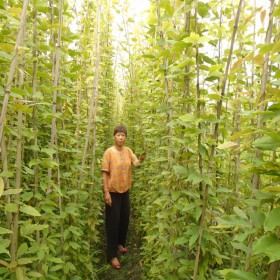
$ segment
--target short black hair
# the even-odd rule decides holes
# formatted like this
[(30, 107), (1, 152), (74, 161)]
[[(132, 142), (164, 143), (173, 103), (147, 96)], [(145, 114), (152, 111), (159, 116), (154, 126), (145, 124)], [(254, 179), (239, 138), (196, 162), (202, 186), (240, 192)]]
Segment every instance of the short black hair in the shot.
[(119, 125), (118, 127), (117, 125), (114, 129), (114, 136), (119, 132), (120, 132), (124, 133), (127, 138), (127, 130), (125, 126)]

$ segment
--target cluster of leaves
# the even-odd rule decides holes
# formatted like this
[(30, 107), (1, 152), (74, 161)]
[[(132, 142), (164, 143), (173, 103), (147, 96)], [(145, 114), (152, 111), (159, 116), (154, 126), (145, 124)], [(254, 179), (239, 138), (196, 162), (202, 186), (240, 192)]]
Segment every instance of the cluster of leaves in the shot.
[[(98, 226), (101, 221), (101, 192), (99, 170), (95, 167), (95, 173), (91, 174), (92, 166), (100, 163), (99, 159), (102, 155), (104, 148), (109, 145), (108, 131), (112, 128), (115, 108), (113, 83), (111, 33), (109, 1), (102, 1), (103, 14), (101, 21), (102, 34), (100, 40), (100, 51), (102, 58), (99, 71), (100, 81), (99, 97), (94, 108), (99, 111), (90, 127), (96, 127), (96, 134), (90, 136), (85, 169), (81, 168), (89, 106), (93, 85), (95, 54), (95, 21), (97, 10), (95, 1), (84, 1), (82, 9), (77, 11), (70, 1), (63, 1), (63, 6), (57, 1), (29, 1), (23, 43), (20, 47), (18, 57), (13, 58), (15, 42), (20, 24), (19, 20), (22, 12), (22, 0), (0, 1), (0, 62), (1, 100), (7, 94), (6, 89), (9, 68), (13, 59), (19, 59), (10, 95), (1, 147), (2, 157), (0, 184), (0, 279), (94, 279), (98, 273), (97, 242), (99, 241)], [(59, 58), (59, 69), (58, 74), (54, 68)], [(80, 173), (84, 174), (83, 181), (79, 183)], [(58, 98), (53, 98), (55, 92)], [(51, 135), (55, 136), (52, 142)]]
[[(147, 21), (137, 33), (142, 35), (137, 38), (130, 59), (134, 70), (129, 77), (125, 90), (123, 118), (133, 132), (131, 144), (139, 152), (146, 149), (148, 156), (137, 176), (133, 192), (134, 206), (138, 216), (138, 232), (143, 236), (142, 257), (146, 279), (266, 279), (271, 264), (280, 260), (279, 247), (279, 151), (280, 141), (278, 128), (279, 116), (279, 37), (279, 5), (269, 17), (273, 19), (271, 44), (263, 44), (268, 22), (268, 7), (252, 7), (247, 2), (243, 5), (230, 65), (225, 93), (221, 93), (226, 65), (230, 51), (228, 45), (232, 38), (238, 1), (177, 1), (159, 0), (152, 1)], [(265, 58), (269, 60), (269, 71), (264, 71)], [(253, 33), (255, 21), (260, 22)], [(256, 178), (260, 178), (260, 185), (255, 184)], [(198, 272), (193, 271), (198, 263)], [(219, 138), (215, 139), (215, 129)], [(217, 113), (220, 103), (222, 109)]]

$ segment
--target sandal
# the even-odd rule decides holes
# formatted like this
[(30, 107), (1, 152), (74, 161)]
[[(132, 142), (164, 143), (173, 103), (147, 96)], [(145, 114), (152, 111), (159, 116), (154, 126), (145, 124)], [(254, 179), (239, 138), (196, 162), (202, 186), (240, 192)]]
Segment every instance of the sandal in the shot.
[(119, 252), (123, 255), (127, 253), (128, 251), (128, 249), (124, 247), (123, 246), (120, 250), (119, 248)]
[(112, 267), (116, 269), (120, 269), (121, 267), (121, 265), (120, 264), (112, 263)]
[(113, 260), (112, 258), (111, 262), (112, 267), (116, 269), (120, 269), (121, 267), (120, 263), (118, 262), (116, 263), (112, 261)]

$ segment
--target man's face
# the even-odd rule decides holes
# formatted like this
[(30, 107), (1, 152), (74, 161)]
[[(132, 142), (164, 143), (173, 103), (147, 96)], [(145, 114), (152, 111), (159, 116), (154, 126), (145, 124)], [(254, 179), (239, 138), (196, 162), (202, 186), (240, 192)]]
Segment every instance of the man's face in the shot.
[(115, 134), (114, 139), (115, 139), (115, 143), (116, 145), (121, 146), (125, 144), (126, 138), (126, 136), (123, 132), (119, 132)]

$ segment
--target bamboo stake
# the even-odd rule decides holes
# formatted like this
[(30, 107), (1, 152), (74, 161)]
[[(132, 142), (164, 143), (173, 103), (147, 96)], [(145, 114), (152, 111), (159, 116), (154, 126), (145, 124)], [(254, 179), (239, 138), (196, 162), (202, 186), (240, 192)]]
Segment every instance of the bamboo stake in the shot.
[[(7, 172), (8, 170), (8, 165), (7, 150), (5, 142), (5, 137), (4, 134), (1, 140), (1, 152), (2, 168), (3, 172)], [(12, 225), (12, 214), (11, 212), (7, 212), (7, 219), (8, 229), (11, 229)], [(3, 177), (5, 189), (9, 189), (10, 188), (9, 181), (7, 177)], [(11, 199), (11, 198), (8, 194), (5, 199), (6, 204), (10, 203)], [(11, 239), (11, 234), (10, 237)]]
[[(219, 131), (219, 121), (221, 117), (222, 104), (225, 93), (231, 60), (236, 35), (238, 26), (241, 9), (244, 0), (240, 0), (237, 12), (235, 19), (234, 27), (231, 41), (229, 55), (227, 61), (225, 72), (224, 80), (222, 82), (221, 95), (221, 99), (217, 105), (217, 124), (216, 122), (213, 137), (213, 138), (217, 143)], [(208, 204), (208, 193), (209, 185), (207, 184), (204, 189), (203, 202), (203, 207), (201, 216), (200, 220), (198, 241), (196, 253), (195, 265), (193, 279), (196, 280), (198, 279), (198, 272), (200, 256), (201, 246), (202, 235), (204, 226), (207, 204)], [(208, 173), (210, 178), (212, 178), (214, 159), (215, 154), (216, 150), (216, 145), (212, 145), (209, 164), (209, 168)]]
[[(15, 164), (16, 170), (15, 187), (16, 189), (20, 189), (22, 185), (22, 157), (23, 137), (22, 133), (23, 129), (23, 114), (22, 110), (19, 110), (18, 113), (17, 133), (18, 133), (17, 139), (16, 158)], [(11, 243), (10, 248), (11, 260), (14, 261), (17, 259), (16, 255), (18, 247), (18, 239), (19, 227), (18, 223), (19, 219), (19, 211), (18, 211), (13, 214), (13, 217), (12, 226), (11, 230), (13, 233), (11, 236)], [(19, 65), (20, 69), (19, 74), (19, 88), (23, 88), (23, 63), (22, 65), (23, 58), (23, 54), (20, 55), (21, 62)], [(19, 205), (19, 194), (14, 195), (14, 200), (15, 204)], [(23, 33), (22, 37), (25, 34)]]
[[(167, 68), (169, 63), (168, 58), (164, 57), (163, 59), (164, 71), (165, 91), (165, 101), (168, 106), (167, 117), (167, 123), (170, 123), (172, 119), (172, 107), (169, 101), (170, 96), (170, 92), (172, 92), (173, 86), (173, 81), (169, 81), (168, 76)], [(168, 150), (167, 154), (168, 160), (168, 168), (170, 171), (172, 163), (172, 161), (171, 163), (173, 153), (171, 147), (169, 147)], [(159, 4), (159, 0), (156, 1), (157, 9), (157, 13), (158, 25), (161, 30), (162, 25)], [(170, 146), (171, 139), (173, 134), (173, 130), (171, 126), (169, 124), (168, 129), (168, 140), (167, 145)], [(162, 31), (160, 31), (159, 34), (161, 40), (164, 40), (164, 36)], [(161, 48), (165, 51), (165, 47), (163, 42)]]
[[(56, 51), (53, 55), (53, 86), (55, 87), (59, 86), (60, 82), (60, 63), (61, 59), (60, 54), (61, 45), (62, 27), (61, 28), (62, 22), (62, 17), (63, 1), (59, 0), (59, 23), (58, 34), (57, 38)], [(51, 132), (50, 147), (52, 149), (54, 149), (55, 145), (57, 142), (57, 121), (56, 117), (53, 117), (52, 120)], [(52, 113), (54, 116), (57, 112), (57, 97), (59, 93), (59, 92), (56, 88), (53, 93), (52, 109)], [(51, 191), (51, 190), (52, 168), (48, 168), (48, 173), (49, 181), (47, 189), (47, 196)], [(51, 2), (52, 15), (51, 16), (51, 22), (55, 21), (54, 20), (53, 15), (54, 17), (53, 11), (54, 13), (54, 4), (55, 3)], [(54, 33), (50, 36), (53, 38), (53, 42), (55, 42)], [(51, 162), (53, 159), (53, 155), (51, 155), (50, 158)], [(56, 154), (56, 159), (57, 157), (57, 152)]]
[[(266, 102), (265, 102), (267, 82), (269, 73), (268, 69), (269, 67), (269, 62), (270, 52), (266, 52), (264, 59), (264, 63), (261, 81), (261, 88), (260, 93), (257, 97), (258, 102), (258, 106), (257, 107), (258, 111), (265, 111), (266, 106)], [(268, 26), (265, 40), (265, 44), (269, 44), (271, 41), (272, 37), (273, 19), (272, 15), (274, 10), (274, 0), (271, 0)], [(255, 173), (253, 174), (252, 183), (252, 191), (260, 188), (260, 174)], [(262, 120), (262, 114), (258, 114), (257, 121), (257, 128), (259, 131), (264, 128), (264, 124)], [(249, 271), (251, 267), (251, 263), (249, 260), (252, 254), (248, 252), (247, 256), (247, 261), (245, 267), (245, 271)], [(255, 237), (253, 233), (249, 239), (248, 244), (248, 248), (252, 248), (253, 242)], [(255, 148), (255, 156), (253, 156), (257, 159), (261, 157), (261, 153), (259, 149)], [(272, 274), (267, 276), (269, 277), (273, 277), (274, 272), (274, 268), (269, 269), (269, 273), (271, 273)]]
[[(190, 66), (188, 63), (185, 67), (185, 71), (187, 74), (184, 78), (184, 96), (183, 109), (183, 113), (187, 112), (189, 113), (191, 109), (190, 108), (190, 104), (185, 101), (189, 98), (190, 98)], [(185, 26), (186, 34), (190, 35), (190, 25), (191, 13), (192, 12), (188, 11), (185, 16)], [(189, 48), (186, 48), (185, 52), (188, 53)]]
[(7, 81), (5, 89), (5, 93), (1, 112), (0, 121), (0, 139), (2, 139), (5, 125), (5, 121), (6, 117), (10, 93), (13, 80), (16, 69), (17, 69), (18, 61), (19, 50), (23, 43), (23, 39), (24, 29), (26, 22), (27, 11), (29, 0), (24, 0), (23, 5), (22, 13), (21, 14), (20, 25), (15, 45), (12, 62), (11, 63)]
[[(24, 31), (25, 25), (26, 23), (27, 11), (29, 0), (24, 0), (23, 5), (20, 21), (20, 24), (18, 34), (16, 40), (13, 57), (11, 63), (7, 81), (5, 89), (5, 93), (1, 112), (0, 123), (0, 128), (1, 150), (1, 160), (2, 158), (3, 171), (8, 171), (8, 162), (7, 151), (5, 143), (4, 131), (6, 115), (7, 115), (7, 110), (11, 88), (15, 73), (18, 64), (19, 48), (23, 45)], [(10, 235), (11, 240), (10, 251), (12, 260), (15, 260), (15, 255), (17, 248), (18, 224), (17, 226), (18, 216), (18, 212), (13, 216), (10, 212), (7, 215), (7, 220), (9, 229), (14, 233)], [(5, 188), (8, 189), (9, 187), (9, 181), (7, 177), (4, 177)], [(17, 184), (20, 179), (20, 175), (17, 168), (17, 174), (16, 176)], [(7, 195), (6, 202), (10, 202), (10, 196)], [(20, 124), (20, 115), (19, 117), (19, 126)], [(18, 161), (22, 159), (17, 158)], [(19, 153), (17, 151), (17, 156)]]
[[(259, 96), (257, 97), (258, 103), (258, 111), (264, 111), (265, 109), (265, 99), (266, 91), (268, 76), (268, 71), (270, 52), (266, 52), (264, 59), (264, 63), (261, 81), (261, 88)], [(272, 35), (273, 19), (272, 14), (274, 10), (274, 0), (271, 0), (270, 10), (269, 17), (269, 21), (265, 42), (265, 44), (269, 44), (271, 41)], [(255, 189), (259, 189), (260, 187), (260, 175), (255, 173), (253, 176), (253, 181), (252, 188)], [(262, 119), (262, 114), (258, 114), (257, 121), (257, 129), (260, 130), (262, 129), (264, 125)], [(255, 149), (255, 158), (260, 158), (261, 154), (260, 150), (259, 149)]]
[[(200, 118), (201, 112), (200, 90), (199, 75), (200, 77), (199, 60), (199, 45), (200, 44), (196, 43), (196, 90), (197, 106), (196, 108), (197, 118)], [(199, 262), (200, 258), (201, 239), (202, 239), (203, 226), (205, 213), (203, 211), (202, 214), (200, 218), (199, 237), (197, 247), (194, 270), (193, 279), (196, 280), (198, 275)], [(203, 173), (203, 159), (201, 154), (200, 151), (202, 139), (202, 134), (203, 133), (199, 132), (197, 138), (197, 144), (198, 162), (200, 175), (204, 174)], [(197, 35), (199, 31), (198, 28), (198, 2), (199, 1), (195, 0), (195, 32)], [(203, 206), (205, 205), (206, 208), (208, 193), (204, 195), (203, 200)], [(203, 190), (203, 184), (201, 181), (199, 184), (199, 189), (201, 193)], [(201, 131), (201, 122), (199, 122), (198, 125), (198, 130)]]
[[(59, 54), (62, 44), (62, 30), (61, 26), (63, 25), (63, 14), (62, 16), (63, 8), (63, 0), (59, 0), (58, 2), (59, 14), (59, 26), (60, 26), (58, 30), (57, 51)], [(60, 190), (61, 187), (61, 180), (60, 163), (59, 156), (58, 143), (58, 139), (56, 134), (55, 140), (56, 150), (56, 161), (58, 165), (57, 172), (57, 185)], [(57, 83), (59, 86), (60, 80), (59, 74), (60, 70), (60, 65), (61, 61), (60, 56), (56, 58), (56, 72), (55, 77), (57, 77)], [(62, 250), (63, 256), (64, 254), (64, 225), (62, 220), (60, 223), (61, 240)], [(62, 215), (63, 209), (63, 201), (62, 196), (60, 193), (58, 198), (59, 202), (59, 207), (60, 215)], [(59, 94), (59, 92), (56, 93)], [(57, 134), (57, 130), (56, 133)]]
[[(93, 84), (92, 94), (90, 106), (88, 119), (86, 136), (82, 160), (81, 169), (78, 185), (79, 189), (81, 186), (83, 181), (85, 165), (87, 159), (87, 155), (90, 137), (92, 123), (93, 123), (94, 120), (93, 132), (95, 139), (94, 137), (94, 142), (96, 142), (96, 125), (97, 107), (98, 91), (99, 75), (100, 53), (100, 19), (101, 7), (100, 0), (98, 0), (97, 7), (97, 17), (96, 21), (97, 25), (96, 30), (96, 47), (95, 45), (96, 51), (95, 72)], [(95, 160), (95, 152), (94, 150), (93, 161)], [(92, 167), (93, 171), (94, 173), (94, 167)], [(94, 148), (95, 150), (95, 145)]]
[[(138, 123), (140, 132), (141, 141), (141, 145), (144, 150), (146, 149), (144, 141), (144, 136), (142, 126), (143, 128), (141, 113), (141, 103), (139, 100), (138, 90), (137, 85), (137, 77), (136, 77), (134, 64), (132, 59), (131, 50), (130, 38), (129, 34), (126, 20), (125, 20), (123, 8), (121, 9), (122, 15), (122, 19), (125, 32), (125, 36), (127, 41), (128, 54), (129, 58), (129, 68), (130, 84), (130, 88), (131, 104), (134, 104), (133, 98), (135, 95), (135, 102), (138, 109), (138, 111), (136, 114), (138, 118)], [(132, 144), (134, 147), (134, 138), (135, 140), (134, 133), (134, 126), (132, 126), (132, 137), (131, 135), (132, 140)]]

